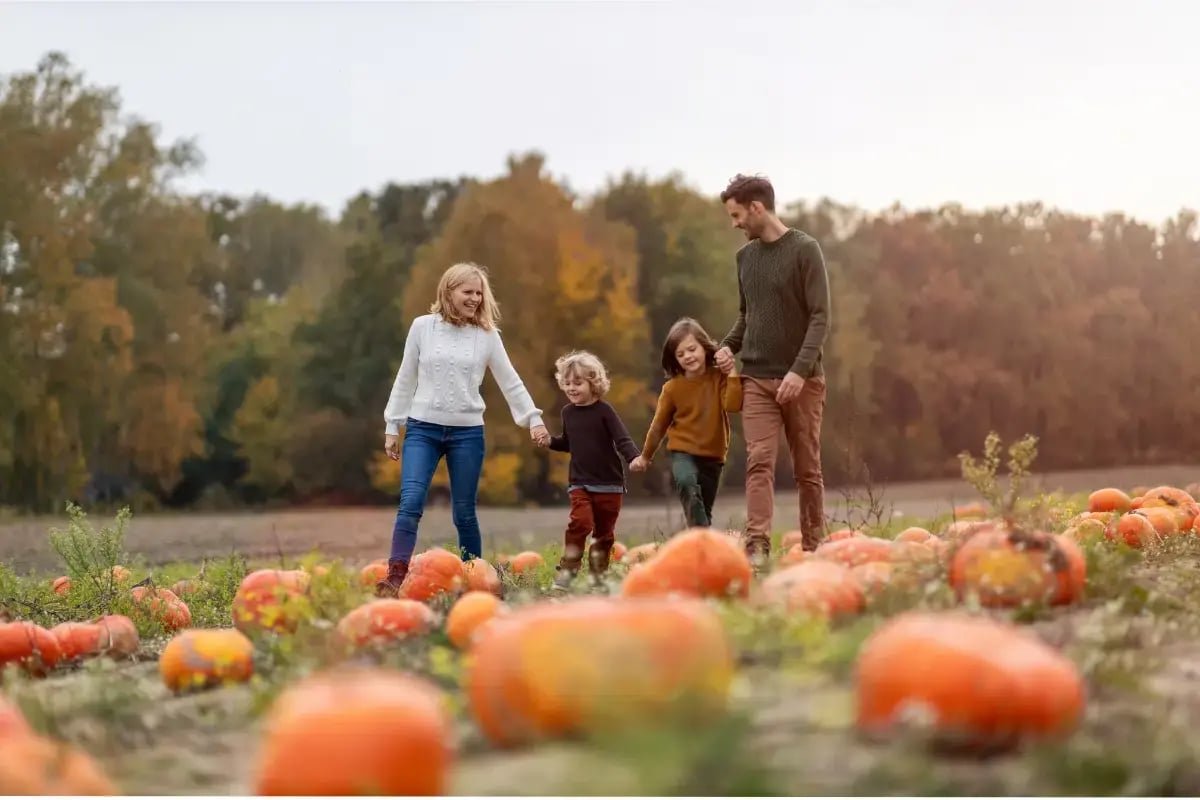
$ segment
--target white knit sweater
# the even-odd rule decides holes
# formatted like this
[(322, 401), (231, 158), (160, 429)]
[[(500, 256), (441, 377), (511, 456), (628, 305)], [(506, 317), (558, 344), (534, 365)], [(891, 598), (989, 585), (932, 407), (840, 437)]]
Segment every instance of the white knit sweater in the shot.
[(486, 331), (474, 325), (455, 326), (443, 320), (440, 315), (429, 314), (414, 318), (409, 330), (402, 360), (384, 414), (387, 434), (397, 434), (410, 417), (429, 423), (453, 426), (482, 426), (485, 404), (479, 392), (486, 368), (490, 368), (508, 404), (514, 420), (519, 426), (531, 428), (542, 424), (541, 410), (537, 407), (511, 362), (498, 331)]

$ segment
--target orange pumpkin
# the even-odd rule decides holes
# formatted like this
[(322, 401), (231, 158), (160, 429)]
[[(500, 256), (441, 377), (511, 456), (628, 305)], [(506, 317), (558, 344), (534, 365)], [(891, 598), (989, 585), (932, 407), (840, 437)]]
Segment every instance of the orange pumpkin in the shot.
[[(734, 669), (733, 655), (718, 612), (704, 601), (687, 598), (583, 598), (555, 603), (540, 603), (517, 608), (478, 629), (467, 654), (464, 686), (472, 716), (491, 743), (503, 746), (587, 732), (615, 731), (678, 711), (705, 717), (725, 709)], [(620, 665), (620, 679), (614, 680), (613, 665)]]
[(466, 576), (463, 563), (460, 557), (442, 548), (435, 548), (420, 553), (412, 559), (407, 575), (400, 589), (400, 596), (419, 601), (427, 601), (441, 594), (457, 595), (462, 591), (466, 583)]
[(1105, 537), (1114, 542), (1122, 541), (1131, 548), (1141, 549), (1161, 541), (1161, 537), (1149, 519), (1138, 511), (1134, 511), (1124, 514), (1105, 528)]
[(503, 594), (503, 586), (498, 572), (489, 562), (481, 558), (476, 558), (465, 562), (463, 566), (465, 577), (465, 588), (469, 591), (480, 591), (489, 592), (498, 596)]
[(621, 563), (631, 566), (648, 561), (657, 551), (660, 545), (656, 542), (651, 542), (631, 547), (620, 559)]
[(849, 567), (873, 561), (891, 561), (896, 544), (891, 540), (875, 537), (860, 536), (822, 543), (814, 552), (814, 558), (838, 562)]
[(1103, 537), (1107, 526), (1098, 519), (1090, 518), (1082, 520), (1063, 531), (1064, 537), (1076, 542), (1085, 542)]
[(56, 595), (65, 595), (69, 593), (72, 585), (69, 576), (61, 576), (53, 580), (52, 589)]
[(0, 695), (0, 742), (9, 737), (31, 735), (33, 731), (18, 707)]
[(824, 542), (833, 542), (862, 537), (866, 537), (866, 534), (858, 530), (847, 528), (842, 528), (831, 533), (825, 538)]
[(779, 563), (780, 568), (786, 567), (803, 562), (811, 558), (812, 553), (803, 549), (803, 543), (796, 543), (786, 550), (780, 558)]
[(981, 519), (987, 516), (988, 510), (984, 504), (976, 502), (966, 504), (953, 507), (952, 513), (955, 519), (959, 520), (970, 519)]
[(895, 542), (912, 542), (920, 544), (931, 541), (937, 538), (931, 532), (924, 528), (914, 526), (907, 528), (899, 533), (895, 538)]
[(231, 610), (233, 625), (243, 632), (269, 630), (277, 632), (293, 632), (297, 627), (304, 608), (302, 600), (312, 578), (303, 570), (278, 570), (262, 569), (250, 573), (244, 577), (234, 598)]
[(513, 574), (518, 575), (534, 571), (544, 565), (544, 560), (541, 554), (535, 551), (524, 551), (512, 557), (508, 560), (508, 565)]
[(997, 523), (989, 520), (963, 520), (959, 519), (949, 524), (942, 531), (942, 539), (949, 542), (955, 542), (979, 530), (997, 527)]
[(43, 676), (62, 659), (62, 649), (56, 637), (49, 630), (28, 621), (0, 623), (0, 668), (9, 663), (19, 664), (25, 671), (34, 676)]
[(202, 585), (200, 581), (192, 579), (182, 579), (172, 584), (171, 591), (179, 598), (197, 593), (200, 589)]
[(625, 554), (627, 553), (628, 549), (622, 542), (616, 541), (613, 545), (610, 555), (610, 560), (614, 562), (620, 561)]
[(1194, 502), (1187, 502), (1177, 507), (1176, 512), (1178, 520), (1178, 527), (1181, 532), (1186, 532), (1192, 530), (1195, 526), (1198, 518), (1200, 518), (1200, 503)]
[(1066, 537), (1018, 528), (996, 529), (978, 531), (962, 542), (954, 554), (950, 569), (950, 583), (960, 600), (975, 595), (985, 607), (1008, 607), (1033, 602), (1048, 602), (1056, 605), (1074, 602), (1081, 596), (1086, 579), (1086, 562), (1079, 547)]
[(1090, 512), (1126, 512), (1132, 509), (1132, 498), (1120, 489), (1110, 487), (1093, 491), (1088, 497), (1088, 508)]
[(190, 626), (192, 621), (190, 611), (186, 604), (170, 590), (163, 588), (152, 589), (147, 586), (139, 586), (132, 590), (134, 604), (133, 611), (136, 616), (149, 618), (158, 621), (166, 632), (173, 632)]
[(454, 755), (452, 727), (444, 694), (427, 680), (389, 669), (358, 667), (336, 669), (311, 675), (286, 688), (276, 699), (267, 713), (252, 792), (258, 795), (381, 795), (426, 796), (447, 794)]
[(1143, 507), (1159, 504), (1175, 507), (1191, 502), (1195, 502), (1195, 498), (1185, 490), (1174, 487), (1164, 485), (1149, 490), (1143, 494)]
[(388, 564), (386, 559), (380, 559), (367, 564), (360, 572), (359, 580), (360, 585), (373, 588), (379, 582), (386, 578), (388, 570)]
[(868, 735), (885, 736), (896, 732), (908, 722), (924, 722), (937, 740), (973, 747), (1007, 746), (1022, 738), (1062, 735), (1071, 731), (1080, 719), (1085, 703), (1084, 683), (1074, 663), (1033, 635), (1013, 624), (957, 613), (908, 612), (886, 622), (864, 642), (855, 664), (856, 714), (858, 727)]
[(243, 633), (233, 628), (220, 629), (193, 629), (182, 632), (171, 639), (161, 653), (159, 660), (159, 669), (163, 682), (170, 691), (179, 692), (201, 689), (224, 684), (244, 682), (253, 674), (253, 644)]
[(436, 623), (435, 615), (429, 607), (420, 601), (406, 598), (383, 598), (367, 602), (348, 612), (337, 624), (337, 632), (342, 639), (356, 646), (385, 645), (413, 636), (422, 636), (432, 630)]
[(623, 583), (622, 594), (628, 597), (667, 594), (677, 594), (704, 597), (748, 596), (752, 579), (752, 569), (744, 549), (732, 538), (707, 528), (691, 528), (676, 535), (660, 547), (651, 559), (632, 568)]
[(52, 740), (39, 735), (12, 736), (0, 742), (0, 795), (15, 796), (52, 795), (69, 796), (116, 795), (117, 790), (103, 770), (88, 754), (69, 744)]
[(140, 636), (134, 622), (127, 616), (116, 614), (103, 616), (96, 620), (96, 624), (105, 630), (105, 637), (102, 642), (105, 654), (112, 658), (122, 658), (132, 656), (140, 650)]
[(802, 612), (827, 617), (857, 613), (863, 609), (864, 599), (862, 588), (854, 579), (847, 567), (837, 562), (812, 559), (777, 571), (768, 576), (759, 587), (755, 600), (756, 605), (783, 610), (789, 613)]
[(66, 622), (55, 626), (49, 630), (59, 642), (63, 660), (73, 661), (97, 655), (106, 649), (108, 636), (106, 628), (96, 623)]
[(460, 597), (451, 608), (446, 619), (446, 633), (451, 642), (460, 649), (465, 648), (477, 629), (492, 619), (503, 606), (495, 594), (485, 591), (469, 591)]
[(1178, 514), (1174, 508), (1166, 506), (1145, 506), (1133, 513), (1146, 517), (1154, 528), (1159, 537), (1167, 537), (1177, 535), (1180, 531)]
[[(896, 564), (919, 565), (929, 565), (936, 564), (941, 556), (936, 548), (939, 542), (932, 538), (928, 543), (919, 543), (911, 541), (897, 541), (893, 544), (890, 561)], [(886, 563), (877, 560), (868, 563)]]
[(894, 573), (894, 567), (892, 563), (876, 561), (859, 565), (850, 569), (850, 577), (858, 583), (865, 597), (873, 597), (877, 595), (893, 581)]
[(112, 578), (115, 583), (122, 583), (127, 581), (130, 579), (131, 575), (130, 571), (121, 565), (114, 565), (110, 571)]

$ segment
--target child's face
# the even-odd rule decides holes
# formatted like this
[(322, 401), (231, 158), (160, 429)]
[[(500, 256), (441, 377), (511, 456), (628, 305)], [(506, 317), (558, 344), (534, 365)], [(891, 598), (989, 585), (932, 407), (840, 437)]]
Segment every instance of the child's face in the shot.
[(576, 373), (571, 373), (563, 377), (563, 390), (570, 402), (575, 405), (587, 405), (593, 401), (594, 397), (591, 385), (586, 379)]
[(482, 281), (478, 278), (472, 278), (459, 285), (451, 290), (451, 299), (455, 312), (462, 318), (473, 319), (483, 301)]
[(706, 353), (694, 335), (690, 334), (681, 341), (675, 351), (676, 360), (687, 375), (694, 375), (704, 372), (706, 364)]

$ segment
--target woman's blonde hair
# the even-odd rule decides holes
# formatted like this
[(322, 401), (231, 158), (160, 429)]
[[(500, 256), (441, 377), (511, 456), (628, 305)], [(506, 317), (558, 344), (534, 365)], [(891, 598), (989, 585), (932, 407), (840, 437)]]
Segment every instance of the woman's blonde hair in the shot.
[(570, 376), (574, 375), (583, 379), (590, 385), (593, 395), (598, 398), (605, 396), (611, 387), (611, 383), (604, 365), (598, 357), (587, 351), (573, 351), (555, 360), (556, 371), (555, 378), (560, 388), (565, 389), (565, 382)]
[[(501, 317), (498, 306), (491, 289), (486, 267), (470, 262), (459, 262), (447, 269), (440, 278), (437, 286), (435, 299), (430, 308), (431, 313), (439, 314), (446, 322), (457, 325), (474, 324), (487, 331), (496, 330)], [(452, 292), (463, 284), (473, 279), (479, 279), (482, 291), (482, 300), (473, 318), (467, 318), (458, 313), (452, 299)]]

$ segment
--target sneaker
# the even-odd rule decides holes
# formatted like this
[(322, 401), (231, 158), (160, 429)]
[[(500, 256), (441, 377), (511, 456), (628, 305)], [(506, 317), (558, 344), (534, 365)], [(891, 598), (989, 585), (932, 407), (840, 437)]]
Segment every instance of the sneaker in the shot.
[(387, 577), (376, 583), (376, 596), (383, 598), (396, 598), (399, 594), (400, 588), (408, 572), (409, 562), (404, 560), (389, 560)]
[(559, 569), (554, 578), (552, 588), (561, 591), (568, 591), (574, 579), (575, 575), (567, 570)]

